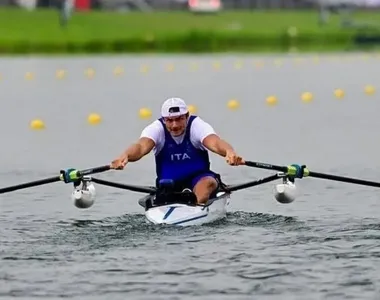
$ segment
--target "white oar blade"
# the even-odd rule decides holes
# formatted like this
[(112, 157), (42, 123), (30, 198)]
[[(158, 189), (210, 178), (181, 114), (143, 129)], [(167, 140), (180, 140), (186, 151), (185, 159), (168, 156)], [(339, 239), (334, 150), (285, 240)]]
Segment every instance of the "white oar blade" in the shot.
[(297, 195), (297, 189), (295, 184), (289, 181), (287, 181), (281, 184), (277, 184), (275, 187), (275, 199), (279, 202), (283, 204), (287, 204), (292, 203), (295, 199)]
[(94, 184), (90, 182), (86, 182), (83, 187), (76, 187), (72, 193), (71, 197), (74, 204), (77, 208), (84, 209), (89, 208), (94, 204), (96, 195), (96, 192)]

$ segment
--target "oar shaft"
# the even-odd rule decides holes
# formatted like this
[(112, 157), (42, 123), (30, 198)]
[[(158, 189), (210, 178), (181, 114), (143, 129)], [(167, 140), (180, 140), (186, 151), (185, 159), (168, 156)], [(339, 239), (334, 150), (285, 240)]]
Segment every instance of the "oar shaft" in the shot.
[[(56, 176), (44, 179), (34, 181), (20, 184), (3, 188), (0, 189), (0, 194), (6, 193), (21, 189), (43, 185), (56, 182), (62, 181), (63, 179), (62, 175), (58, 176)], [(82, 176), (98, 173), (103, 172), (110, 170), (110, 165), (103, 165), (105, 166), (96, 167), (79, 171), (78, 171), (76, 175), (79, 179)]]
[(144, 193), (153, 194), (156, 192), (156, 188), (155, 187), (143, 186), (131, 185), (113, 182), (104, 180), (97, 178), (92, 178), (91, 180), (92, 182), (111, 187), (119, 188), (121, 189), (128, 190), (136, 192)]
[(349, 183), (361, 185), (376, 187), (380, 187), (380, 183), (371, 181), (354, 178), (345, 177), (341, 176), (327, 174), (315, 172), (310, 171), (308, 176), (311, 177), (330, 180), (336, 181)]
[(56, 176), (54, 177), (48, 178), (46, 179), (38, 180), (26, 183), (24, 183), (16, 185), (3, 188), (0, 189), (0, 194), (11, 192), (16, 190), (23, 189), (31, 187), (38, 186), (42, 185), (56, 182), (60, 181), (60, 176)]
[[(368, 186), (375, 187), (380, 187), (380, 182), (376, 182), (365, 180), (360, 179), (341, 176), (329, 174), (321, 173), (310, 171), (308, 171), (307, 177), (311, 177), (330, 180), (349, 183)], [(287, 173), (289, 172), (289, 168), (286, 166), (281, 166), (264, 163), (259, 162), (247, 161), (245, 163), (246, 166), (258, 168), (278, 171), (282, 172)]]
[(240, 190), (248, 188), (255, 186), (273, 181), (280, 178), (278, 174), (276, 174), (260, 179), (259, 179), (241, 184), (239, 184), (227, 186), (227, 190), (231, 192)]

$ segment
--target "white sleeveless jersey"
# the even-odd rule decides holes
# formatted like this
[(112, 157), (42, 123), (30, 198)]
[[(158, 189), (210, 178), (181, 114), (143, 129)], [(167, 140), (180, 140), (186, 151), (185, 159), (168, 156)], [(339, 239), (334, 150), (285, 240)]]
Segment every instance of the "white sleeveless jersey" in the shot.
[[(202, 143), (204, 139), (208, 136), (212, 134), (216, 134), (212, 126), (203, 120), (199, 117), (196, 117), (193, 121), (191, 126), (190, 133), (190, 139), (195, 148), (206, 150)], [(144, 128), (140, 136), (140, 137), (144, 137), (149, 138), (154, 141), (155, 145), (153, 150), (156, 155), (161, 151), (164, 146), (165, 142), (165, 132), (163, 126), (159, 120), (156, 120)], [(173, 138), (178, 144), (182, 142), (184, 137), (185, 133), (180, 136)]]

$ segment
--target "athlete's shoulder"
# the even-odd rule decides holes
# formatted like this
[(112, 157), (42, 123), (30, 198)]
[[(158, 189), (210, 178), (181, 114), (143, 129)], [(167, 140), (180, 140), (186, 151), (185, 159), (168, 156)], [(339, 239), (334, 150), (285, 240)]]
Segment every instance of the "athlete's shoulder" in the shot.
[(192, 125), (197, 128), (204, 129), (202, 128), (207, 128), (209, 131), (211, 128), (213, 132), (213, 129), (210, 123), (206, 121), (199, 116), (193, 116), (194, 118), (192, 122)]
[(146, 137), (152, 139), (157, 145), (157, 143), (161, 137), (162, 139), (162, 133), (163, 135), (164, 131), (161, 121), (157, 119), (158, 120), (156, 120), (149, 124), (143, 129), (141, 134), (140, 137)]
[(191, 135), (191, 139), (195, 147), (198, 148), (205, 150), (205, 148), (203, 145), (203, 140), (210, 135), (215, 134), (216, 136), (216, 133), (213, 127), (207, 122), (198, 116), (193, 120), (190, 135)]

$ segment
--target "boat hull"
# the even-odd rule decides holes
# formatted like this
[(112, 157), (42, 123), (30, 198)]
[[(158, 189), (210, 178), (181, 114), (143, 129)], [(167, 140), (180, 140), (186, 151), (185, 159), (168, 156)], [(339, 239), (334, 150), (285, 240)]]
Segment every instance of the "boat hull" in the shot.
[(193, 206), (176, 203), (148, 208), (145, 212), (146, 219), (153, 224), (163, 224), (183, 226), (201, 225), (203, 224), (210, 223), (225, 218), (227, 213), (227, 209), (229, 205), (230, 198), (230, 194), (222, 192), (219, 192), (216, 198), (212, 199), (204, 206)]

